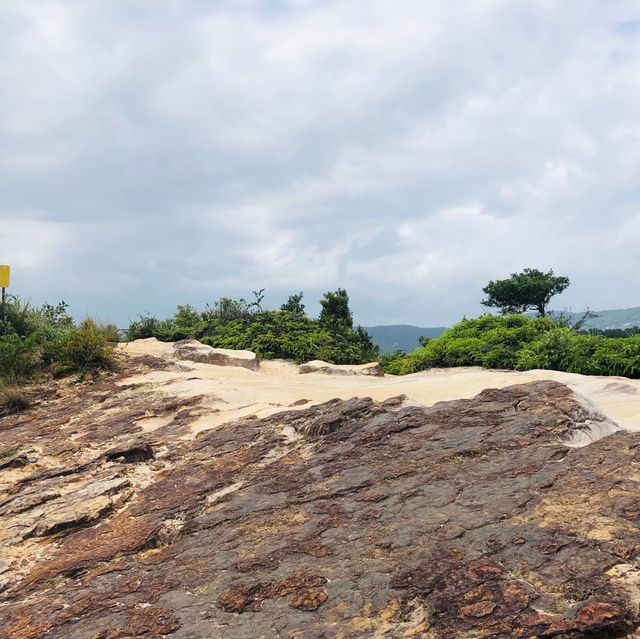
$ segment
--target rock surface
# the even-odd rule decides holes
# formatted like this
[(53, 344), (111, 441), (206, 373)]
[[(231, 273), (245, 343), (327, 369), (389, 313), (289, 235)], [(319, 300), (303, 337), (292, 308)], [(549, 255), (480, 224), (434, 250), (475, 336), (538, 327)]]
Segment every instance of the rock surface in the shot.
[(359, 365), (340, 365), (332, 364), (319, 360), (315, 360), (299, 365), (299, 374), (318, 373), (333, 375), (357, 375), (381, 377), (384, 376), (384, 371), (381, 365), (376, 362)]
[[(398, 400), (376, 403), (368, 399), (336, 400), (259, 419), (245, 418), (187, 437), (189, 425), (209, 409), (202, 397), (179, 398), (138, 385), (118, 385), (118, 376), (107, 376), (96, 382), (60, 382), (28, 412), (0, 419), (0, 636), (15, 639), (203, 639), (498, 638), (632, 637), (639, 620), (640, 580), (637, 557), (640, 540), (640, 433), (614, 431), (607, 419), (594, 413), (560, 383), (539, 382), (485, 391), (473, 399), (440, 403), (428, 408)], [(132, 364), (141, 371), (163, 363), (148, 357)], [(580, 448), (566, 446), (577, 441), (590, 443)]]
[(246, 368), (253, 371), (259, 370), (259, 363), (256, 354), (250, 351), (215, 348), (204, 344), (196, 340), (182, 340), (175, 343), (173, 347), (173, 354), (176, 359), (185, 360), (222, 366), (234, 366)]

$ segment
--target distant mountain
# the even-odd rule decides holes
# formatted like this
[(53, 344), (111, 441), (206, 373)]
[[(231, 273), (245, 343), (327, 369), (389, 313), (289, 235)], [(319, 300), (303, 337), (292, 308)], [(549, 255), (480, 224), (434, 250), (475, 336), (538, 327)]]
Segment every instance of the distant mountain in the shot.
[(380, 347), (382, 353), (392, 352), (398, 350), (402, 350), (409, 353), (419, 347), (418, 337), (423, 336), (431, 338), (437, 337), (447, 330), (446, 327), (420, 327), (409, 325), (387, 325), (383, 326), (365, 327), (375, 343)]
[[(640, 307), (632, 307), (634, 308), (596, 311), (598, 317), (593, 318), (586, 323), (585, 328), (608, 329), (622, 329), (640, 325)], [(580, 320), (584, 313), (563, 313), (570, 316), (572, 321)]]

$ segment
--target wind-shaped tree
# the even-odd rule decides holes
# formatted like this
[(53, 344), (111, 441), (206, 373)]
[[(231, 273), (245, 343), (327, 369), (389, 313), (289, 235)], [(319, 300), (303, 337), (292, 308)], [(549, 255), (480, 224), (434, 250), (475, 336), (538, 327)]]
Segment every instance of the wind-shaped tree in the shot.
[(536, 310), (539, 317), (544, 317), (550, 300), (554, 296), (564, 291), (570, 284), (569, 278), (562, 276), (555, 276), (552, 269), (545, 273), (537, 269), (526, 268), (521, 273), (512, 273), (509, 279), (491, 281), (482, 289), (486, 296), (481, 303), (485, 306), (498, 308), (502, 314), (524, 313), (529, 310)]

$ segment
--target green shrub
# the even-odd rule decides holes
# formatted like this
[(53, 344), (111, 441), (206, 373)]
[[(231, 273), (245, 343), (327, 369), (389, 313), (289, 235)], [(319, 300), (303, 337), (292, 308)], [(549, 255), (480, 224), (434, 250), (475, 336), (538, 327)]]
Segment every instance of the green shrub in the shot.
[(118, 343), (121, 339), (121, 331), (115, 324), (111, 323), (102, 324), (98, 327), (100, 331), (108, 343)]
[(431, 340), (423, 347), (405, 356), (385, 363), (385, 371), (394, 374), (408, 374), (435, 367), (469, 366), (478, 365), (488, 368), (498, 368), (524, 370), (537, 369), (548, 369), (592, 375), (616, 375), (640, 378), (640, 336), (617, 338), (580, 334), (547, 318), (530, 318), (523, 315), (501, 316), (486, 315), (476, 319), (464, 319), (438, 338)]
[(57, 358), (53, 362), (52, 370), (56, 374), (79, 373), (83, 375), (87, 373), (102, 370), (112, 370), (117, 366), (113, 346), (109, 341), (109, 333), (91, 319), (85, 319), (79, 327), (68, 330), (64, 336)]
[(13, 384), (25, 382), (34, 377), (40, 369), (41, 346), (35, 334), (25, 337), (13, 333), (0, 337), (0, 379)]
[(395, 361), (400, 360), (406, 356), (406, 352), (402, 350), (396, 350), (396, 351), (385, 353), (380, 355), (378, 361), (383, 368), (387, 370), (390, 365)]
[(140, 315), (138, 320), (132, 321), (125, 332), (127, 341), (134, 341), (138, 339), (145, 339), (153, 337), (157, 337), (160, 329), (160, 323), (158, 319), (152, 316), (146, 315)]
[(9, 295), (4, 308), (4, 315), (0, 329), (0, 334), (4, 336), (14, 334), (25, 337), (37, 331), (43, 324), (46, 321), (42, 314), (37, 309), (33, 308), (29, 302), (14, 295)]
[(179, 306), (173, 317), (162, 321), (150, 316), (141, 316), (128, 327), (126, 334), (128, 340), (153, 337), (163, 341), (177, 341), (183, 339), (197, 339), (213, 347), (254, 351), (261, 359), (283, 358), (301, 362), (318, 359), (338, 364), (363, 363), (375, 360), (380, 352), (367, 332), (360, 327), (352, 328), (347, 293), (340, 289), (335, 293), (325, 294), (323, 301), (329, 310), (323, 306), (323, 320), (309, 318), (305, 313), (301, 293), (293, 296), (278, 310), (262, 310), (263, 291), (254, 291), (255, 301), (249, 303), (243, 299), (222, 298), (212, 306), (208, 306), (200, 313), (190, 305)]

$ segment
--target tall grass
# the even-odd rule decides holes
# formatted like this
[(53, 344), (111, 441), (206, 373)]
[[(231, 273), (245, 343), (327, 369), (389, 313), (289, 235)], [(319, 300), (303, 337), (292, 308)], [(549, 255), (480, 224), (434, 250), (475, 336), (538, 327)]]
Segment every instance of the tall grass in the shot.
[(84, 375), (92, 371), (111, 370), (117, 365), (112, 341), (117, 341), (118, 331), (114, 325), (103, 326), (89, 318), (77, 326), (68, 313), (66, 304), (61, 303), (56, 306), (45, 304), (40, 307), (35, 307), (18, 297), (11, 295), (6, 306), (4, 318), (0, 320), (0, 382), (8, 386), (25, 383), (45, 373), (60, 375), (74, 373)]

